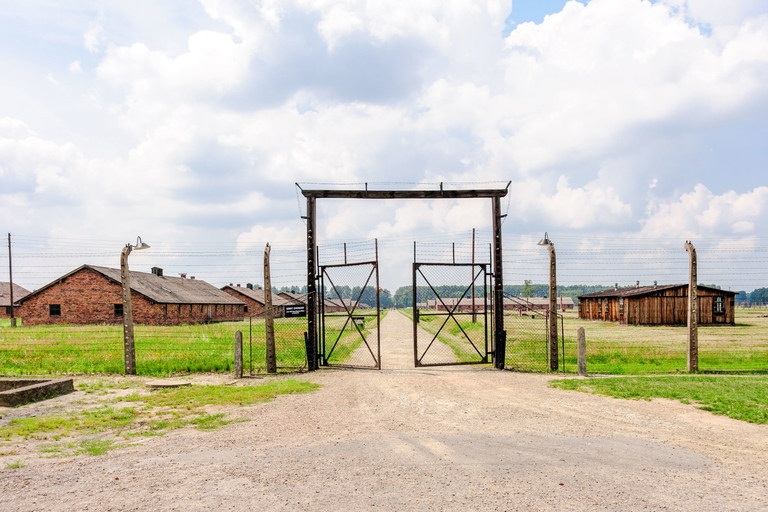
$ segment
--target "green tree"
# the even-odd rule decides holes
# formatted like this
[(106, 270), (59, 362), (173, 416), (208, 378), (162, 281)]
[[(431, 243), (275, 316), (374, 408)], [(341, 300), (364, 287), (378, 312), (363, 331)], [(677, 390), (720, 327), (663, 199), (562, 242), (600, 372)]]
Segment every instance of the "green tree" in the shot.
[(521, 293), (522, 297), (532, 297), (534, 294), (534, 288), (531, 280), (525, 280), (524, 282), (524, 286)]

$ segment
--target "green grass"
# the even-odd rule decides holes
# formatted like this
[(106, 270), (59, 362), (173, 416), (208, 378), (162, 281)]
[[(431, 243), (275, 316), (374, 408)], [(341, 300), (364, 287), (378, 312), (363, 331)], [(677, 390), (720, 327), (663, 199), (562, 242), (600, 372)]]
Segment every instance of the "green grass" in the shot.
[(621, 377), (594, 379), (572, 379), (551, 381), (550, 386), (558, 388), (607, 395), (617, 398), (650, 400), (654, 398), (664, 398), (678, 400), (684, 403), (691, 403), (704, 410), (736, 419), (759, 424), (768, 424), (768, 377), (744, 376), (658, 376), (656, 377)]
[[(203, 409), (210, 406), (243, 406), (268, 401), (282, 394), (308, 393), (320, 388), (317, 384), (289, 379), (283, 379), (253, 386), (194, 386), (156, 391), (150, 394), (134, 394), (116, 399), (95, 409), (38, 417), (12, 419), (7, 426), (0, 427), (0, 439), (10, 441), (16, 438), (59, 441), (63, 437), (71, 437), (75, 435), (120, 436), (127, 438), (138, 436), (157, 436), (182, 427), (190, 427), (205, 431), (218, 429), (230, 423), (223, 413), (210, 413)], [(113, 439), (98, 437), (81, 441), (77, 444), (67, 441), (43, 446), (40, 451), (55, 456), (84, 454), (98, 455), (111, 449), (121, 447)]]
[(5, 466), (6, 469), (19, 469), (25, 467), (26, 463), (25, 465), (21, 460), (17, 460), (15, 461), (10, 463), (6, 463)]
[[(562, 341), (558, 345), (560, 366), (568, 372), (575, 372), (577, 363), (577, 331), (580, 326), (585, 329), (587, 344), (587, 370), (592, 373), (627, 375), (671, 373), (685, 370), (687, 351), (687, 326), (636, 326), (596, 321), (579, 320), (575, 310), (565, 312), (564, 322), (558, 325), (558, 334), (565, 334), (564, 355)], [(699, 370), (754, 371), (768, 371), (768, 309), (736, 309), (736, 326), (699, 327)], [(547, 346), (546, 321), (543, 317), (518, 315), (512, 312), (505, 312), (505, 329), (507, 333), (506, 366), (515, 368), (539, 371), (547, 371)]]
[[(122, 326), (106, 325), (75, 326), (69, 325), (37, 326), (12, 329), (7, 325), (0, 328), (0, 375), (82, 374), (87, 373), (124, 374), (123, 332)], [(173, 326), (136, 325), (135, 330), (136, 362), (138, 375), (162, 376), (177, 373), (228, 372), (233, 369), (235, 332), (239, 330), (243, 333), (244, 367), (250, 369), (252, 359), (254, 370), (258, 371), (266, 367), (264, 321), (255, 319), (251, 321)], [(296, 368), (306, 365), (304, 337), (306, 318), (275, 319), (275, 339), (279, 368)]]
[[(576, 330), (584, 326), (587, 342), (587, 368), (590, 373), (623, 374), (635, 374), (670, 373), (686, 370), (687, 326), (633, 326), (602, 322), (578, 320), (576, 311), (569, 311), (564, 321), (565, 339), (565, 368), (570, 371), (575, 371), (577, 362)], [(768, 370), (768, 309), (736, 309), (736, 326), (711, 326), (699, 327), (699, 370)]]

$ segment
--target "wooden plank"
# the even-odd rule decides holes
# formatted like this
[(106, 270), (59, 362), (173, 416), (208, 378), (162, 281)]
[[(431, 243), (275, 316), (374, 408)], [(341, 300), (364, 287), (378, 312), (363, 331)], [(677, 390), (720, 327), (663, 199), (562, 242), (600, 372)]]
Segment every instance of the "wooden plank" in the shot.
[(499, 198), (504, 197), (508, 194), (508, 189), (488, 189), (484, 190), (378, 190), (374, 191), (358, 190), (302, 190), (302, 194), (308, 198), (358, 199), (449, 199), (472, 198)]

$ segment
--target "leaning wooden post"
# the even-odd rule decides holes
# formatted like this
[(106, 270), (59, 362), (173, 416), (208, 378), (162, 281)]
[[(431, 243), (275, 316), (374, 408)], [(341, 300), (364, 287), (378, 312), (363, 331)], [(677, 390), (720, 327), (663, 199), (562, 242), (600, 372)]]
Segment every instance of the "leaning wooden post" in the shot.
[(271, 285), (270, 266), (270, 253), (271, 249), (268, 242), (265, 247), (264, 258), (264, 295), (265, 317), (266, 356), (267, 373), (275, 373), (277, 370), (274, 331), (274, 313), (272, 307)]
[(577, 332), (578, 344), (578, 353), (577, 357), (578, 371), (579, 376), (587, 376), (586, 346), (586, 342), (585, 331), (583, 327), (580, 327)]
[(695, 248), (690, 241), (686, 241), (685, 247), (689, 254), (690, 265), (688, 299), (688, 337), (687, 360), (687, 371), (691, 373), (698, 373), (698, 332), (697, 328), (698, 318), (697, 268), (697, 258)]
[(243, 375), (243, 356), (242, 333), (240, 330), (237, 330), (235, 334), (235, 340), (234, 363), (234, 378), (241, 379)]

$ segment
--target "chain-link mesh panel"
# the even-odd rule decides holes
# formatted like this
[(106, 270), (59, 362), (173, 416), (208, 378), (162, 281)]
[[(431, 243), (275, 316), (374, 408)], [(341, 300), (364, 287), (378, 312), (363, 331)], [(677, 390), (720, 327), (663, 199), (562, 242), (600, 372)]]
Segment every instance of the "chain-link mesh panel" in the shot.
[(379, 345), (378, 286), (377, 266), (375, 262), (362, 263), (321, 267), (321, 284), (320, 295), (323, 299), (320, 305), (321, 317), (321, 349), (324, 364), (370, 368), (379, 368)]
[(415, 339), (416, 360), (418, 365), (438, 365), (488, 362), (489, 342), (489, 323), (491, 319), (490, 305), (488, 299), (486, 265), (415, 263), (414, 267), (417, 309)]
[[(306, 341), (307, 325), (307, 317), (285, 318), (285, 306), (278, 306), (271, 310), (273, 317), (276, 362), (278, 371), (301, 371), (307, 367)], [(243, 351), (244, 369), (254, 373), (262, 373), (267, 370), (266, 343), (267, 343), (266, 320), (269, 311), (263, 311), (248, 318), (249, 325), (248, 330), (243, 332)]]
[(515, 297), (505, 296), (504, 307), (504, 329), (507, 333), (506, 338), (505, 368), (524, 371), (548, 371), (548, 320), (545, 313), (531, 309), (529, 305)]
[[(737, 308), (734, 312), (734, 325), (703, 325), (698, 327), (698, 367), (701, 372), (756, 371), (765, 372), (768, 368), (768, 310), (761, 308)], [(713, 307), (712, 301), (706, 302), (700, 297), (700, 310)]]

